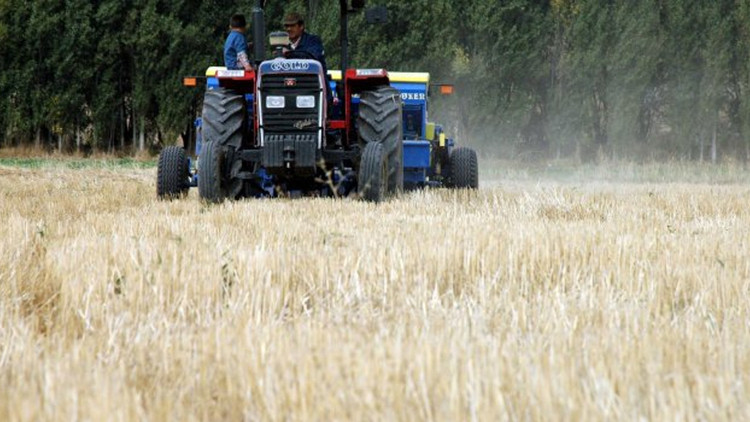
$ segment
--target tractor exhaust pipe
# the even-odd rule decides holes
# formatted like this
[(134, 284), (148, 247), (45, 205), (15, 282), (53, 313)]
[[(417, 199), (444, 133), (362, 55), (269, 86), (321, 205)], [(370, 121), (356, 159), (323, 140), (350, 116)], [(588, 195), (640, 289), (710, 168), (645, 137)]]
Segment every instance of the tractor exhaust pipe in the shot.
[(265, 26), (263, 8), (263, 0), (256, 0), (255, 5), (252, 9), (253, 35), (253, 40), (255, 63), (257, 65), (261, 63), (265, 58)]
[(348, 42), (349, 44), (348, 35), (348, 0), (340, 0), (340, 37), (341, 59), (341, 66), (342, 78), (343, 78), (348, 67)]
[(341, 66), (342, 78), (345, 73), (349, 65), (349, 50), (348, 52), (349, 42), (348, 14), (359, 11), (365, 7), (365, 0), (351, 0), (351, 8), (349, 8), (349, 0), (339, 0), (340, 6), (340, 33), (341, 55)]

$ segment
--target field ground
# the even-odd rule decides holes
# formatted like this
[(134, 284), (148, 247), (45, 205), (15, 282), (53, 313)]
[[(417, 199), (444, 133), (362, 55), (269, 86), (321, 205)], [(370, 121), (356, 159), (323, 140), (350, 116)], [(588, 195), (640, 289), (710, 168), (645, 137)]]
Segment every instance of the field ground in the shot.
[(155, 168), (148, 163), (48, 161), (28, 163), (5, 158), (0, 168), (0, 420), (521, 420), (748, 420), (750, 412), (750, 171), (737, 166), (701, 166), (688, 164), (510, 168), (499, 162), (482, 162), (480, 192), (438, 190), (413, 193), (377, 206), (352, 200), (247, 200), (211, 206), (200, 203), (195, 191), (182, 201), (166, 202), (155, 200)]

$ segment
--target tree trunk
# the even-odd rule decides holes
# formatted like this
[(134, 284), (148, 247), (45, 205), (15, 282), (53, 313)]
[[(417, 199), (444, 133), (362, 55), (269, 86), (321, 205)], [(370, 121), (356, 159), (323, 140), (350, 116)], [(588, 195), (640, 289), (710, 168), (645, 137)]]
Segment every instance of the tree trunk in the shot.
[(136, 126), (137, 128), (136, 121), (136, 115), (135, 106), (131, 111), (131, 117), (132, 137), (132, 145), (136, 145), (137, 143), (137, 135)]
[(145, 123), (144, 119), (141, 119), (139, 125), (140, 125), (139, 132), (139, 151), (144, 151), (145, 147)]
[(124, 103), (123, 103), (120, 108), (120, 117), (119, 121), (120, 129), (120, 150), (123, 151), (125, 150), (126, 141), (125, 140), (126, 135), (125, 130), (125, 108)]
[(109, 153), (114, 153), (116, 145), (115, 142), (115, 128), (116, 130), (115, 122), (115, 118), (113, 115), (109, 132)]
[(717, 142), (718, 120), (718, 114), (714, 125), (712, 137), (711, 152), (711, 158), (712, 164), (716, 164), (717, 158)]
[(76, 152), (78, 153), (80, 152), (81, 140), (81, 133), (80, 128), (78, 120), (76, 124), (76, 130), (75, 128), (76, 134)]

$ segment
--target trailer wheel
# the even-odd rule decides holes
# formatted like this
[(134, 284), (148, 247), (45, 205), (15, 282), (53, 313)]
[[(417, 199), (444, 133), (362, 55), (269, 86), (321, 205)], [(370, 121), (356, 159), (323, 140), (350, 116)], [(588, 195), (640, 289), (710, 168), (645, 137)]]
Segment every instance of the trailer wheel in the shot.
[(367, 201), (374, 202), (381, 202), (385, 197), (387, 190), (387, 176), (389, 168), (382, 144), (373, 142), (366, 145), (362, 155), (359, 171), (358, 186), (358, 190), (361, 198)]
[(214, 203), (221, 203), (227, 196), (227, 183), (225, 175), (226, 171), (225, 165), (226, 157), (224, 149), (218, 142), (213, 141), (209, 141), (203, 144), (200, 165), (198, 169), (198, 184), (199, 196), (206, 201)]
[(161, 151), (159, 156), (157, 172), (157, 197), (161, 199), (173, 199), (185, 196), (189, 188), (189, 164), (184, 148), (177, 146), (168, 146)]
[(451, 186), (457, 188), (463, 188), (478, 189), (478, 162), (476, 152), (472, 149), (464, 147), (458, 147), (453, 150), (449, 157), (451, 177)]
[(359, 113), (357, 125), (360, 142), (364, 148), (371, 143), (379, 143), (383, 145), (383, 152), (386, 157), (388, 166), (387, 181), (387, 193), (394, 194), (400, 193), (403, 189), (404, 172), (403, 167), (403, 147), (402, 102), (399, 91), (391, 86), (381, 86), (371, 90), (360, 93)]

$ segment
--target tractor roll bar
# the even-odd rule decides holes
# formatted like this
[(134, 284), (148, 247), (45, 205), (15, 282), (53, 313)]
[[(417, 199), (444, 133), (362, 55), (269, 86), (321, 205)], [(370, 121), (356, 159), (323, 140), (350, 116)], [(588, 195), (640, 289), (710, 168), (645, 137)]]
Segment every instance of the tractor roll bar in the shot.
[(341, 61), (341, 69), (342, 75), (344, 75), (348, 67), (348, 4), (347, 0), (340, 0), (340, 27)]
[[(341, 66), (342, 74), (345, 73), (348, 67), (348, 43), (349, 39), (348, 32), (348, 17), (349, 13), (355, 12), (364, 8), (365, 0), (351, 0), (351, 9), (349, 6), (349, 0), (339, 0), (340, 8), (340, 33), (341, 55)], [(263, 61), (266, 53), (265, 44), (265, 30), (264, 13), (263, 11), (265, 0), (256, 0), (252, 9), (253, 35), (254, 54), (256, 65)]]

